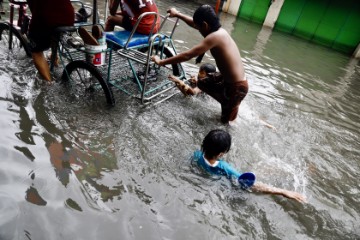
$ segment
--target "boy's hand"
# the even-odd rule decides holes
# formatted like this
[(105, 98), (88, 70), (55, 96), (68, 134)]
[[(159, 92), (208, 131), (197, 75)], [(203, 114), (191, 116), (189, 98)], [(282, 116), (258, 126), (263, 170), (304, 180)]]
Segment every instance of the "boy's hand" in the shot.
[(169, 80), (170, 80), (178, 84), (182, 82), (182, 81), (178, 79), (178, 78), (173, 75), (170, 75), (168, 76)]
[(151, 60), (155, 62), (157, 65), (161, 65), (161, 60), (159, 56), (155, 55), (151, 57)]
[(284, 191), (283, 194), (283, 196), (288, 198), (293, 199), (297, 201), (302, 203), (306, 203), (307, 201), (306, 197), (303, 195), (299, 193), (291, 191)]
[(187, 91), (189, 90), (189, 86), (187, 85), (182, 81), (173, 75), (170, 75), (168, 76), (169, 80), (170, 80), (174, 82), (179, 90), (186, 96), (188, 96), (189, 95)]
[(167, 10), (167, 13), (169, 13), (169, 17), (176, 17), (179, 12), (175, 9), (177, 8), (171, 8)]
[(197, 80), (195, 76), (191, 76), (189, 80), (191, 84), (197, 85)]

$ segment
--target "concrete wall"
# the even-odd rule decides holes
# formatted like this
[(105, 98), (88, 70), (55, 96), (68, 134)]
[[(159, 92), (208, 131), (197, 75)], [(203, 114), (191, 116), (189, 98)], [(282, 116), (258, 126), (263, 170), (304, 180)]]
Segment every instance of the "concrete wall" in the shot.
[(353, 54), (353, 57), (359, 59), (360, 59), (360, 43), (359, 43)]
[(284, 2), (284, 0), (273, 0), (270, 6), (266, 17), (263, 25), (267, 27), (273, 28), (274, 27), (279, 15)]
[(226, 1), (225, 1), (223, 5), (223, 10), (222, 8), (223, 12), (224, 12), (237, 16), (240, 6), (241, 2), (241, 0), (228, 0)]

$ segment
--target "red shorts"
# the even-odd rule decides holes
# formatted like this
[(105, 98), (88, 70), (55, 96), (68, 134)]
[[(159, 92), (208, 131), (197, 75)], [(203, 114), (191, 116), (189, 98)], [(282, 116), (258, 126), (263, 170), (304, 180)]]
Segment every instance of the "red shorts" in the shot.
[(248, 81), (246, 80), (236, 82), (226, 83), (225, 82), (221, 73), (209, 73), (207, 77), (198, 80), (197, 84), (200, 89), (218, 101), (221, 105), (222, 110), (221, 121), (224, 123), (235, 120), (237, 116), (238, 110), (241, 102), (245, 97), (248, 92)]

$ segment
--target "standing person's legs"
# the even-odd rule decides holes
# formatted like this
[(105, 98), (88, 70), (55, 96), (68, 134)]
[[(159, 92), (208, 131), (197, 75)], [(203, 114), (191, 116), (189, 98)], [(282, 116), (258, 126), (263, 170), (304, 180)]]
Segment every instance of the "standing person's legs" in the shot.
[(247, 80), (243, 80), (245, 81), (236, 82), (230, 85), (226, 86), (224, 94), (225, 94), (225, 98), (223, 102), (221, 103), (222, 111), (221, 119), (222, 123), (227, 123), (236, 119), (237, 117), (240, 104), (247, 94), (248, 90), (248, 84)]
[(224, 89), (223, 78), (221, 74), (219, 73), (213, 73), (215, 74), (210, 73), (209, 75), (204, 78), (199, 78), (197, 82), (197, 85), (200, 90), (206, 93), (212, 97), (220, 103), (224, 102)]
[(32, 55), (33, 60), (35, 66), (39, 72), (39, 74), (46, 80), (51, 82), (51, 78), (49, 66), (47, 60), (44, 55), (43, 51), (49, 48), (50, 48), (51, 41), (52, 37), (52, 30), (50, 29), (35, 26), (31, 26), (30, 30), (29, 31), (29, 37)]
[(32, 56), (33, 60), (35, 66), (39, 72), (39, 73), (45, 80), (50, 81), (51, 81), (51, 78), (49, 66), (46, 58), (45, 57), (43, 52), (42, 51), (40, 52), (32, 52)]
[(222, 111), (221, 118), (221, 122), (225, 124), (236, 119), (238, 112), (238, 111), (240, 104), (233, 106), (228, 106), (228, 104), (223, 104), (221, 105)]

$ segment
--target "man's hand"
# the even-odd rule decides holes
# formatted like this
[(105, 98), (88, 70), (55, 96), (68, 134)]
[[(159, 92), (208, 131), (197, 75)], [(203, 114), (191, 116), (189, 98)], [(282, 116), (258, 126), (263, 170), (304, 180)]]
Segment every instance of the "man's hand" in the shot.
[(169, 12), (169, 17), (177, 17), (177, 14), (180, 12), (175, 9), (177, 8), (170, 8), (172, 9), (168, 9), (167, 12), (168, 14)]
[(161, 60), (159, 56), (155, 55), (151, 57), (151, 60), (155, 62), (156, 64), (161, 66)]

